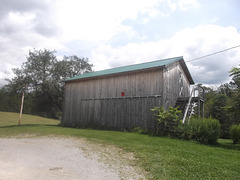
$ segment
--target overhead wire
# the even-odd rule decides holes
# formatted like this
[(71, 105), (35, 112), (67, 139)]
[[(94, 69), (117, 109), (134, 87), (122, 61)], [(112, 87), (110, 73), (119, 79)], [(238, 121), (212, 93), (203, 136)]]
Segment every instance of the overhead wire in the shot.
[(196, 58), (186, 61), (186, 62), (190, 62), (198, 60), (204, 58), (214, 55), (227, 51), (232, 49), (240, 47), (240, 45), (236, 45), (238, 46), (234, 46), (230, 48), (219, 51), (206, 55)]

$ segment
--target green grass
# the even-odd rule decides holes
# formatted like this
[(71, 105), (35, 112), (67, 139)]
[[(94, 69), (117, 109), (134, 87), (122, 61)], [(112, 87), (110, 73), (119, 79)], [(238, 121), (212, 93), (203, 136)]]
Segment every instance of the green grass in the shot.
[(13, 136), (20, 136), (26, 134), (41, 135), (50, 135), (69, 136), (86, 138), (92, 141), (114, 145), (124, 149), (126, 151), (134, 153), (137, 158), (136, 163), (147, 171), (149, 179), (240, 179), (240, 145), (233, 145), (231, 140), (219, 140), (219, 144), (215, 146), (208, 146), (199, 144), (195, 142), (186, 141), (164, 137), (155, 137), (141, 134), (124, 132), (107, 131), (84, 129), (63, 128), (57, 125), (59, 122), (55, 120), (42, 118), (28, 115), (24, 115), (22, 119), (22, 126), (17, 126), (19, 115), (14, 113), (6, 113), (0, 112), (0, 137)]

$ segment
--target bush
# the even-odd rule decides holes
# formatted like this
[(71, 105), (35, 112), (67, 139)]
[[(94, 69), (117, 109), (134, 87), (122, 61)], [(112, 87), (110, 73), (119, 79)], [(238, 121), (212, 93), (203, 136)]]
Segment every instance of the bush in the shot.
[(230, 134), (234, 144), (240, 143), (240, 124), (236, 125), (231, 126), (230, 130)]
[(155, 107), (152, 109), (151, 109), (154, 113), (154, 115), (157, 121), (156, 134), (159, 135), (174, 135), (175, 131), (175, 127), (177, 127), (180, 122), (180, 120), (179, 115), (182, 113), (180, 112), (182, 111), (178, 110), (178, 106), (177, 108), (169, 107), (169, 110), (167, 111), (163, 109), (163, 106), (159, 107)]
[(204, 144), (216, 144), (218, 139), (220, 135), (220, 124), (218, 120), (212, 118), (209, 118), (205, 119), (192, 119), (190, 123), (193, 129), (193, 135), (192, 139), (194, 139)]
[(204, 144), (216, 144), (220, 134), (220, 124), (218, 120), (211, 118), (198, 119), (194, 118), (184, 124), (180, 124), (178, 127), (176, 132), (180, 138), (196, 140), (197, 141)]
[(191, 127), (188, 123), (182, 124), (184, 123), (180, 123), (175, 129), (175, 136), (182, 139), (188, 140), (192, 139), (192, 125)]
[(140, 127), (136, 127), (132, 129), (132, 132), (140, 134), (146, 134), (149, 132), (147, 130), (143, 129)]

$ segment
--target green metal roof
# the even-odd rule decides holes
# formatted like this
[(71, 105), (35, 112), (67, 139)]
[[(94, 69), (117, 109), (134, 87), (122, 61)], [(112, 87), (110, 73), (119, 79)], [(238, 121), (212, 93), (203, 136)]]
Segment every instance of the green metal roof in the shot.
[(180, 57), (176, 57), (167, 59), (165, 59), (154, 61), (138, 64), (131, 65), (127, 66), (120, 67), (109, 69), (93, 72), (86, 73), (75, 77), (64, 80), (64, 82), (71, 81), (79, 80), (82, 79), (95, 77), (100, 76), (116, 74), (121, 73), (127, 72), (140, 70), (152, 68), (165, 66), (179, 60), (183, 59), (183, 57), (181, 55)]

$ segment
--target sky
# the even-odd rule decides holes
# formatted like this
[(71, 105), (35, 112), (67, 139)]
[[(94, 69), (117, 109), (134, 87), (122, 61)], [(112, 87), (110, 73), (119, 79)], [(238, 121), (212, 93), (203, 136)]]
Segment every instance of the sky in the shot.
[(0, 86), (6, 84), (5, 78), (13, 78), (12, 68), (20, 68), (23, 62), (26, 62), (29, 50), (40, 49), (56, 50), (57, 59), (61, 60), (64, 55), (68, 56), (75, 55), (89, 59), (89, 62), (93, 64), (95, 71), (116, 67), (174, 57), (183, 56), (189, 70), (195, 82), (211, 86), (217, 86), (230, 81), (229, 72), (233, 66), (235, 67), (240, 64), (240, 47), (235, 48), (215, 55), (193, 61), (190, 60), (226, 49), (240, 45), (240, 14), (239, 10), (240, 4), (240, 0), (123, 0), (40, 0), (0, 0)]

